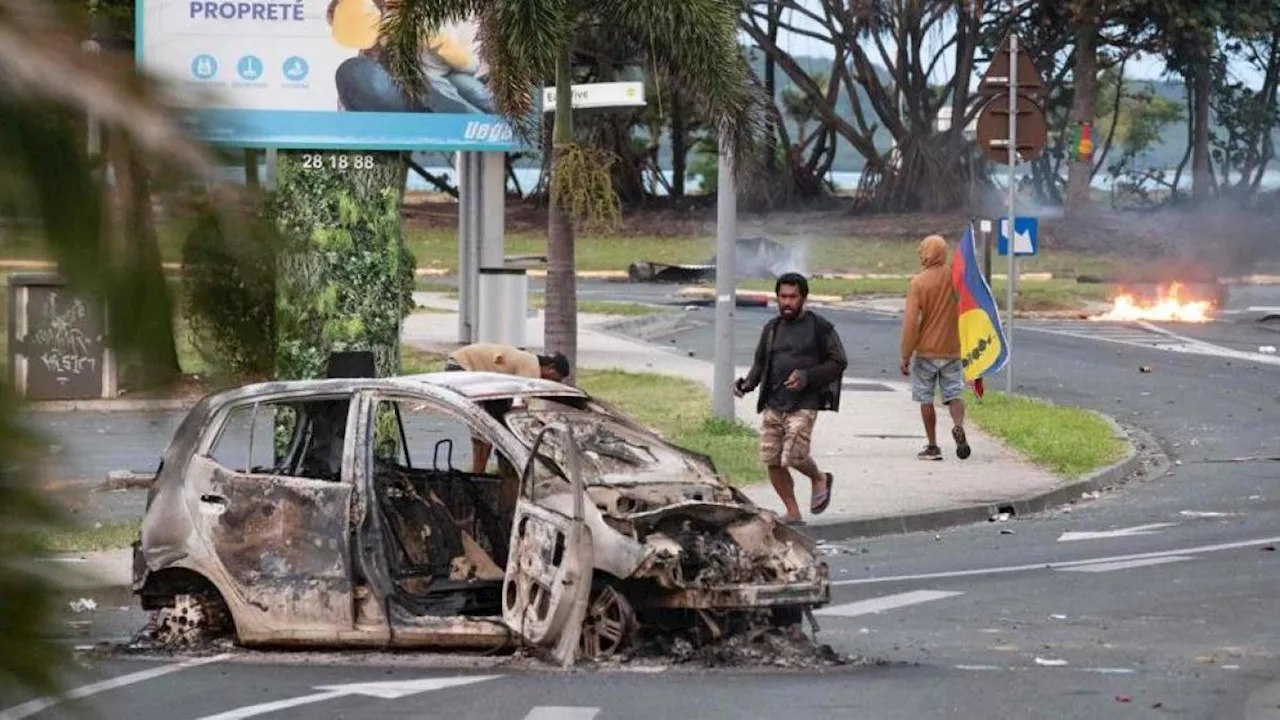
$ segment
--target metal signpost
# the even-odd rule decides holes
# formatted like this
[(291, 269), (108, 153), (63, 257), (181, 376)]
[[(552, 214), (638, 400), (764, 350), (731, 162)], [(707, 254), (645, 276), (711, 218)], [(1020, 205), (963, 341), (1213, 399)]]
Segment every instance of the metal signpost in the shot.
[[(1002, 45), (979, 83), (978, 93), (988, 100), (979, 117), (977, 130), (979, 146), (993, 162), (1008, 163), (1008, 224), (1011, 250), (1009, 254), (1006, 287), (1007, 316), (1006, 335), (1010, 358), (1005, 370), (1007, 392), (1013, 392), (1012, 353), (1012, 335), (1014, 323), (1014, 304), (1017, 282), (1017, 253), (1013, 251), (1016, 219), (1016, 166), (1019, 159), (1030, 162), (1043, 153), (1047, 140), (1047, 126), (1044, 112), (1036, 100), (1046, 94), (1046, 87), (1029, 55), (1020, 51), (1018, 35), (1011, 32)], [(1018, 9), (1017, 0), (1013, 1), (1015, 16)]]

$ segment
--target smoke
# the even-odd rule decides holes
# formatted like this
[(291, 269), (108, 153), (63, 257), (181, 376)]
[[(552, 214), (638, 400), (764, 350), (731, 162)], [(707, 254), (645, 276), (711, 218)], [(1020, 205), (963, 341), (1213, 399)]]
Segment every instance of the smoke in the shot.
[(1280, 262), (1280, 244), (1275, 241), (1274, 219), (1258, 212), (1241, 210), (1233, 201), (1219, 201), (1193, 209), (1173, 208), (1156, 211), (1110, 211), (1079, 219), (1060, 219), (1044, 229), (1054, 240), (1054, 246), (1090, 253), (1103, 253), (1135, 258), (1128, 272), (1141, 277), (1172, 279), (1203, 280), (1241, 276), (1264, 271)]
[[(738, 279), (772, 279), (788, 272), (807, 274), (809, 250), (808, 240), (786, 244), (764, 237), (737, 238), (735, 250), (735, 274)], [(708, 264), (716, 264), (716, 259), (713, 255)]]

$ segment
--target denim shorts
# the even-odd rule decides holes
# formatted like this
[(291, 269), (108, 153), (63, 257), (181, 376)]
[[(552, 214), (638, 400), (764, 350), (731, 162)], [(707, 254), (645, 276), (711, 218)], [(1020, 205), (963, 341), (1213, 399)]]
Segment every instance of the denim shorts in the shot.
[(932, 404), (934, 400), (935, 388), (940, 389), (943, 403), (948, 403), (962, 397), (965, 387), (963, 364), (960, 359), (938, 359), (917, 357), (914, 361), (911, 370), (911, 389), (913, 401), (922, 404)]

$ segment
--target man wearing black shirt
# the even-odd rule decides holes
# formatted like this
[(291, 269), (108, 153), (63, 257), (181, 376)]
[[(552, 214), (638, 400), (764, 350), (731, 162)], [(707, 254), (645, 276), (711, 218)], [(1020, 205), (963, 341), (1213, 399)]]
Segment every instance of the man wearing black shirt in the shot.
[(795, 496), (791, 467), (812, 480), (811, 511), (815, 516), (825, 511), (829, 504), (833, 476), (820, 470), (810, 453), (811, 434), (819, 411), (838, 411), (843, 373), (848, 363), (838, 334), (830, 322), (804, 307), (809, 291), (807, 279), (796, 273), (786, 273), (777, 279), (775, 289), (779, 315), (765, 324), (748, 377), (735, 380), (734, 393), (738, 398), (760, 386), (757, 411), (763, 413), (759, 456), (768, 469), (769, 480), (787, 508), (787, 524), (803, 524)]

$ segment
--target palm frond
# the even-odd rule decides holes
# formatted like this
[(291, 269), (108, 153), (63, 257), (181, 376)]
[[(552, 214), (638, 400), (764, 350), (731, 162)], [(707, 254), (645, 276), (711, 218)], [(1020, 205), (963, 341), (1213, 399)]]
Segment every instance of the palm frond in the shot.
[(485, 8), (480, 19), (480, 38), (491, 69), (490, 87), (501, 112), (520, 126), (526, 135), (529, 130), (529, 120), (541, 113), (541, 97), (534, 97), (536, 91), (554, 72), (557, 59), (571, 41), (576, 20), (566, 0), (492, 0)]
[(421, 62), (422, 44), (428, 32), (447, 23), (466, 20), (475, 17), (486, 3), (481, 0), (391, 0), (386, 6), (379, 32), (388, 71), (406, 93), (413, 98), (422, 98), (426, 93), (429, 86)]
[(607, 21), (615, 23), (644, 39), (651, 60), (674, 79), (695, 104), (696, 111), (713, 122), (719, 134), (727, 143), (734, 159), (735, 175), (750, 171), (755, 165), (756, 141), (764, 131), (763, 97), (751, 83), (749, 65), (738, 39), (738, 24), (743, 5), (742, 0), (603, 0), (594, 5), (593, 13)]

